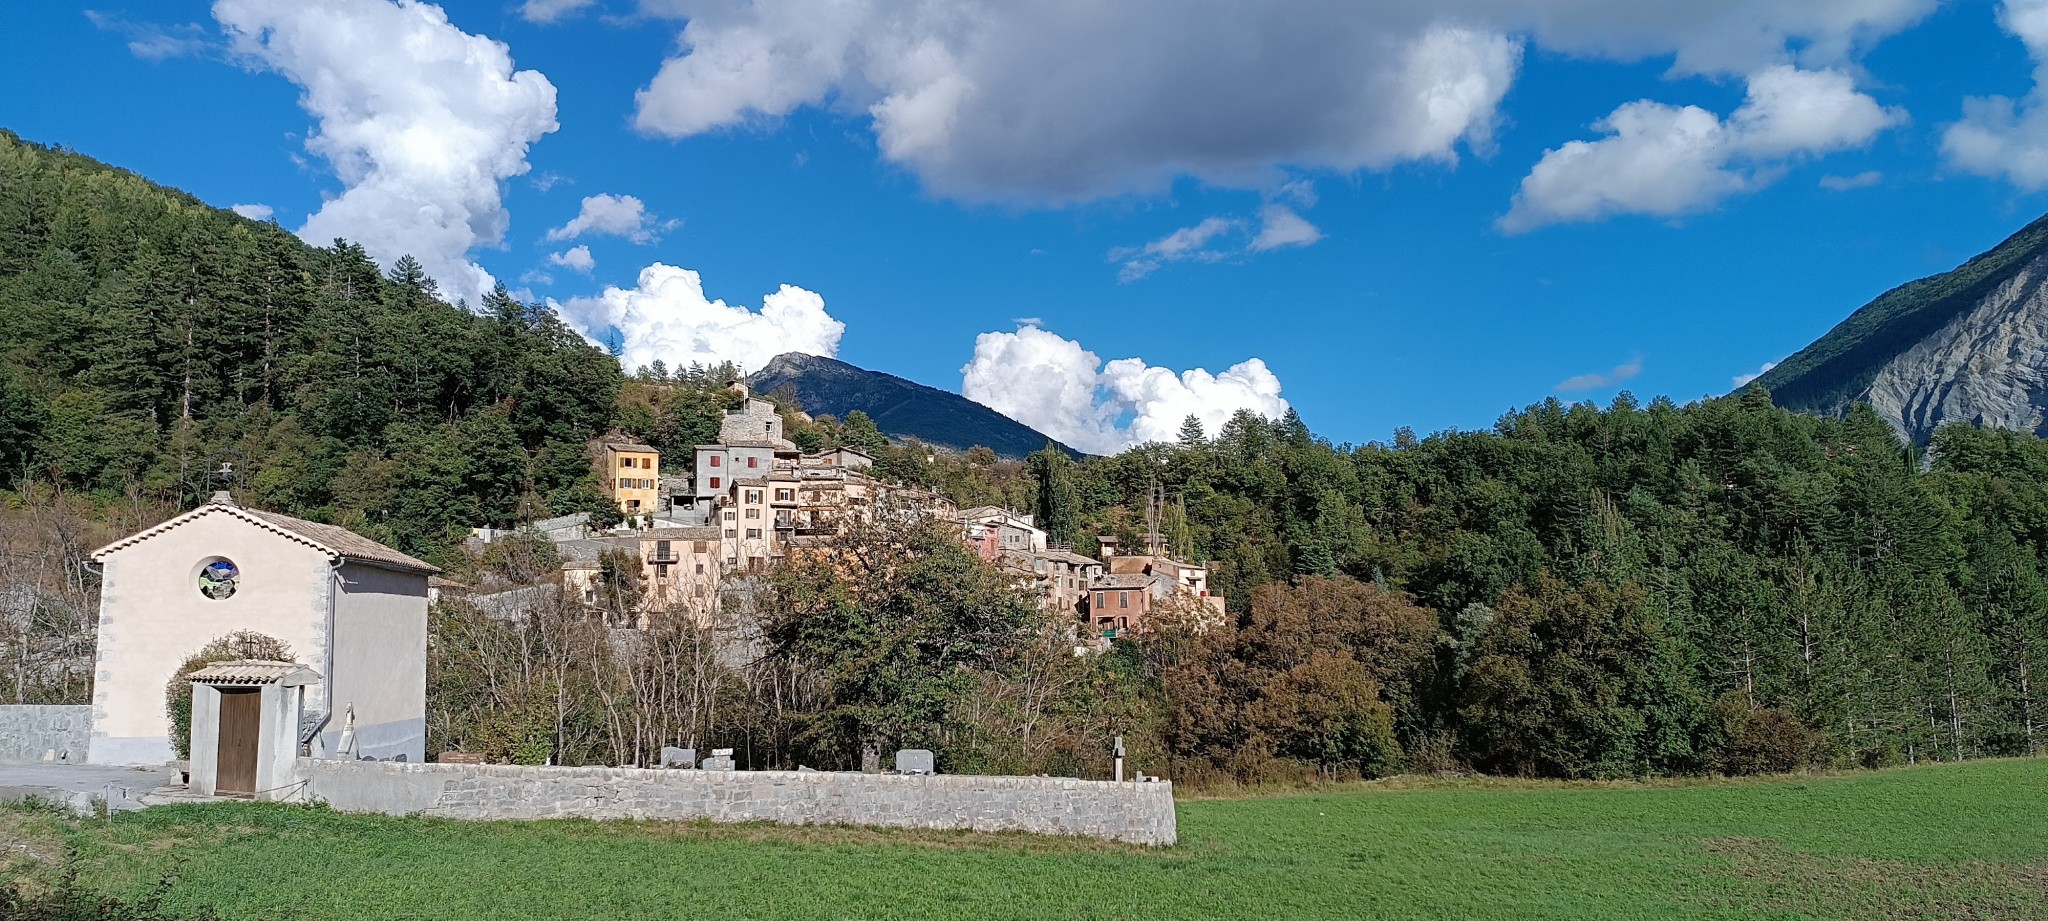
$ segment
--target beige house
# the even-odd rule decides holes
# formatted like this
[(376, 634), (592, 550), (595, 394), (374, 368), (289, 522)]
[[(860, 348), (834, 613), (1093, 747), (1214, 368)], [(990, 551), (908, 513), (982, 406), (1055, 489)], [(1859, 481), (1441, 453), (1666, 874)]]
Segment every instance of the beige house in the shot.
[(652, 447), (638, 444), (605, 442), (602, 449), (606, 484), (609, 496), (617, 503), (621, 513), (629, 516), (653, 514), (661, 509), (660, 471), (659, 452)]
[(342, 528), (239, 506), (223, 492), (205, 505), (91, 553), (103, 576), (93, 703), (94, 725), (87, 760), (102, 764), (160, 764), (174, 759), (164, 690), (182, 663), (208, 643), (238, 631), (251, 631), (284, 642), (304, 669), (305, 739), (315, 757), (334, 752), (342, 729), (340, 714), (353, 706), (359, 756), (420, 762), (425, 754), (425, 662), (429, 579), (437, 568)]

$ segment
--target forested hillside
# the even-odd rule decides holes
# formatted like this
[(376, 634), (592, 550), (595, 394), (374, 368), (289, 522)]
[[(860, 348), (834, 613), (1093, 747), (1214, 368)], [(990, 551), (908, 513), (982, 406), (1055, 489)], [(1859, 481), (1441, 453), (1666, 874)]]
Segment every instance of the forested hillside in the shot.
[(188, 506), (215, 488), (234, 486), (254, 505), (347, 525), (417, 554), (443, 559), (453, 535), (479, 524), (509, 525), (523, 514), (588, 505), (595, 495), (584, 443), (609, 425), (622, 377), (614, 360), (567, 329), (551, 311), (520, 303), (500, 289), (473, 310), (447, 305), (410, 259), (387, 276), (352, 243), (314, 249), (272, 224), (255, 222), (75, 154), (38, 146), (0, 131), (0, 426), (0, 490), (35, 481), (97, 496)]
[[(1866, 407), (1839, 421), (1794, 415), (1757, 390), (1682, 407), (1661, 398), (1644, 408), (1625, 395), (1607, 409), (1550, 401), (1502, 418), (1494, 431), (1398, 437), (1393, 445), (1330, 446), (1291, 418), (1274, 424), (1241, 415), (1212, 441), (1197, 436), (1070, 468), (1050, 454), (1031, 458), (1041, 515), (1080, 538), (1101, 528), (1131, 536), (1135, 509), (1153, 481), (1182, 499), (1168, 518), (1169, 538), (1220, 563), (1216, 584), (1230, 598), (1237, 622), (1158, 674), (1168, 742), (1184, 758), (1251, 746), (1313, 762), (1367, 761), (1357, 728), (1389, 718), (1406, 757), (1452, 758), (1490, 771), (1569, 776), (1697, 772), (1825, 762), (1851, 764), (2034, 751), (2044, 744), (2039, 679), (2048, 658), (2048, 445), (2033, 436), (1949, 426), (1934, 439), (1930, 470)], [(1311, 701), (1370, 687), (1385, 712), (1361, 704), (1347, 715)], [(1342, 579), (1385, 586), (1402, 604), (1346, 596)], [(1410, 600), (1426, 612), (1421, 629), (1400, 613)]]

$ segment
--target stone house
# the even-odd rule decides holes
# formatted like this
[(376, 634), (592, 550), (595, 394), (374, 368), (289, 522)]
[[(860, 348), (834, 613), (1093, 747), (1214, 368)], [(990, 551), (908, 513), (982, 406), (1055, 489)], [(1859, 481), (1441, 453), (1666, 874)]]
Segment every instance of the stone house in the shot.
[(304, 740), (316, 757), (333, 752), (343, 727), (338, 716), (352, 706), (360, 756), (421, 762), (425, 743), (425, 664), (429, 579), (438, 568), (340, 527), (239, 506), (224, 492), (202, 506), (92, 552), (103, 576), (89, 761), (102, 764), (160, 764), (174, 759), (165, 688), (185, 659), (213, 640), (244, 630), (283, 641), (310, 675), (303, 690), (308, 725)]

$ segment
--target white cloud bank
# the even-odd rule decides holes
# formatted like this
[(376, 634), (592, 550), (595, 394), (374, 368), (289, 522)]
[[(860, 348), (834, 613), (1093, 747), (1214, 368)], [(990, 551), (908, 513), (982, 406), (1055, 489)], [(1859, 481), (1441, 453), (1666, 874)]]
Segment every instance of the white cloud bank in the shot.
[(1758, 189), (1772, 181), (1788, 159), (1860, 146), (1906, 118), (1901, 110), (1886, 108), (1856, 89), (1849, 74), (1833, 70), (1810, 71), (1779, 64), (1750, 75), (1746, 102), (1725, 120), (1697, 106), (1678, 107), (1646, 100), (1627, 103), (1593, 126), (1609, 136), (1595, 141), (1574, 141), (1547, 152), (1524, 180), (1500, 226), (1512, 234), (1555, 223), (1598, 220), (1621, 213), (1672, 217), (1707, 209), (1730, 196)]
[(2036, 64), (2034, 88), (2027, 97), (2017, 101), (2001, 95), (1964, 100), (1964, 119), (1945, 130), (1941, 150), (1950, 166), (1979, 175), (2004, 178), (2020, 188), (2032, 192), (2048, 187), (2048, 0), (2008, 0), (2000, 5), (1999, 22), (2008, 32), (2021, 39)]
[(230, 210), (239, 215), (252, 220), (263, 221), (270, 220), (274, 214), (273, 207), (262, 204), (235, 204), (230, 206)]
[(1485, 153), (1527, 45), (1579, 56), (1629, 60), (1672, 54), (1674, 74), (1749, 75), (1780, 64), (1819, 69), (1847, 66), (1863, 48), (1925, 16), (1937, 0), (1442, 0), (1426, 4), (1395, 0), (1128, 0), (1116, 3), (1075, 3), (1068, 0), (860, 0), (823, 4), (801, 0), (643, 0), (643, 9), (686, 19), (676, 50), (638, 95), (635, 125), (647, 133), (684, 137), (780, 118), (804, 107), (832, 107), (869, 118), (882, 158), (915, 172), (935, 193), (961, 198), (1059, 202), (1162, 189), (1178, 175), (1234, 187), (1268, 187), (1278, 171), (1378, 169), (1415, 161), (1454, 162), (1463, 150)]
[(765, 298), (759, 311), (707, 298), (698, 272), (656, 262), (641, 271), (635, 288), (608, 286), (596, 297), (576, 298), (554, 305), (575, 329), (595, 342), (607, 343), (616, 329), (621, 363), (630, 370), (660, 360), (672, 367), (733, 361), (749, 371), (758, 370), (775, 356), (789, 351), (834, 357), (845, 327), (826, 312), (822, 296), (787, 284)]
[(448, 296), (477, 303), (496, 281), (467, 257), (473, 247), (499, 245), (510, 221), (501, 199), (500, 182), (528, 172), (527, 147), (556, 128), (556, 88), (537, 70), (515, 71), (507, 46), (453, 26), (440, 6), (406, 0), (217, 0), (212, 9), (237, 54), (255, 65), (278, 72), (302, 88), (301, 105), (319, 122), (305, 146), (330, 163), (344, 187), (297, 231), (302, 238), (322, 246), (341, 236), (357, 242), (387, 267), (403, 254), (415, 255)]
[(1260, 359), (1251, 358), (1215, 375), (1200, 367), (1179, 374), (1132, 357), (1106, 363), (1076, 342), (1034, 326), (1027, 326), (1011, 333), (987, 332), (977, 338), (973, 360), (963, 368), (962, 394), (1084, 452), (1107, 455), (1144, 442), (1175, 440), (1184, 418), (1194, 414), (1212, 435), (1241, 408), (1269, 417), (1285, 415), (1289, 404), (1280, 397), (1281, 383)]

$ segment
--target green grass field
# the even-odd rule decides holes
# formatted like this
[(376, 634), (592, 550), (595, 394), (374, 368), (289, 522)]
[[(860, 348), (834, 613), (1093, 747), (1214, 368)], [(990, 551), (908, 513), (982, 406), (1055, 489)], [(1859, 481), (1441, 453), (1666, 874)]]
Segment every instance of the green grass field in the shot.
[(1335, 792), (1183, 801), (1180, 846), (1156, 850), (1026, 836), (660, 823), (480, 823), (336, 815), (319, 809), (254, 805), (163, 807), (100, 824), (16, 809), (0, 813), (1, 871), (33, 889), (68, 849), (83, 886), (130, 899), (160, 893), (162, 910), (173, 917), (212, 908), (225, 918), (640, 919), (1214, 918), (1282, 921), (1304, 918), (2048, 918), (2048, 758), (1908, 768), (1848, 775), (1682, 784), (1565, 785), (1481, 781), (1367, 785)]

